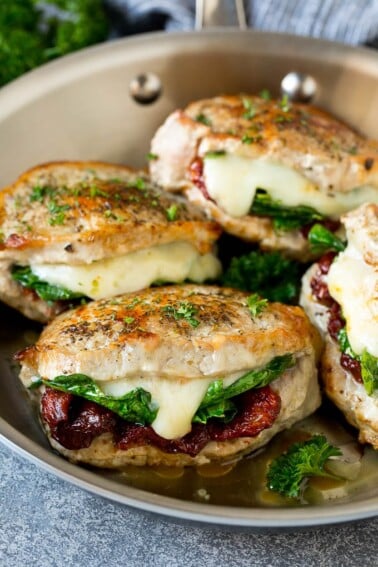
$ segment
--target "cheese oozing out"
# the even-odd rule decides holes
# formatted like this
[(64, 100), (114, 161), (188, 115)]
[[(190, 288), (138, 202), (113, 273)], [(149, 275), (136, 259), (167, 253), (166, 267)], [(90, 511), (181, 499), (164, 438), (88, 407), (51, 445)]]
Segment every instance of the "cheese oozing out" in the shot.
[(241, 217), (248, 214), (258, 188), (266, 190), (272, 199), (281, 201), (285, 206), (294, 206), (304, 205), (312, 207), (325, 216), (338, 217), (343, 213), (355, 208), (365, 202), (378, 203), (378, 190), (371, 186), (362, 186), (345, 193), (326, 193), (321, 191), (312, 183), (301, 174), (289, 167), (267, 159), (252, 159), (235, 155), (226, 154), (221, 156), (205, 158), (203, 172), (206, 188), (210, 196), (224, 212), (233, 217)]
[[(122, 379), (96, 383), (105, 394), (115, 397), (121, 397), (137, 387), (141, 387), (150, 393), (153, 401), (159, 408), (155, 419), (151, 426), (156, 433), (165, 439), (177, 439), (190, 432), (192, 420), (205, 395), (208, 387), (216, 378), (186, 379), (182, 378), (170, 379), (154, 376), (152, 377), (143, 377)], [(229, 386), (246, 372), (241, 372), (229, 376), (223, 380), (224, 387)]]
[(219, 260), (211, 253), (201, 255), (193, 245), (187, 242), (176, 242), (143, 249), (122, 256), (94, 262), (86, 265), (42, 264), (32, 263), (30, 267), (33, 273), (46, 282), (80, 293), (93, 299), (100, 299), (134, 291), (149, 287), (153, 283), (158, 281), (175, 282), (181, 282), (187, 279), (197, 283), (201, 283), (208, 279), (214, 279), (220, 274), (221, 268)]
[(341, 306), (343, 315), (346, 321), (346, 331), (351, 346), (354, 352), (359, 355), (365, 350), (374, 356), (378, 358), (378, 269), (366, 263), (354, 237), (352, 232), (348, 231), (348, 245), (344, 252), (340, 253), (332, 264), (328, 273), (327, 282), (330, 294)]

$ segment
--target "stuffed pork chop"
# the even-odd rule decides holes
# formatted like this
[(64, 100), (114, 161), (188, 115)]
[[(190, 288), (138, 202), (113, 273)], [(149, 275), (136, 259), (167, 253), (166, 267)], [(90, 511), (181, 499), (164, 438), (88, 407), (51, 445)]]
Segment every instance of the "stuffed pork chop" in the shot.
[(318, 235), (317, 240), (325, 246), (333, 247), (337, 252), (329, 252), (307, 271), (303, 279), (301, 303), (314, 323), (325, 337), (326, 345), (322, 360), (322, 375), (326, 393), (343, 412), (350, 423), (359, 429), (359, 441), (372, 444), (378, 450), (378, 206), (374, 204), (366, 204), (341, 218), (347, 233), (347, 247), (322, 231)]
[(72, 461), (113, 468), (128, 464), (182, 466), (228, 461), (265, 445), (276, 433), (313, 412), (321, 404), (315, 363), (318, 336), (301, 308), (272, 303), (233, 289), (205, 286), (186, 285), (154, 288), (88, 304), (62, 314), (46, 327), (37, 343), (16, 355), (22, 367), (20, 376), (25, 386), (39, 388), (42, 423), (53, 447)]
[(268, 99), (264, 97), (242, 96), (221, 96), (192, 103), (187, 108), (172, 113), (156, 133), (152, 141), (151, 150), (155, 159), (150, 162), (151, 178), (169, 191), (183, 190), (190, 201), (202, 208), (228, 232), (247, 241), (258, 242), (262, 248), (282, 250), (288, 255), (305, 261), (311, 257), (306, 236), (308, 228), (315, 222), (320, 222), (337, 231), (339, 216), (367, 201), (378, 202), (378, 142), (367, 140), (330, 115), (313, 106)]
[(98, 162), (58, 162), (39, 166), (25, 173), (11, 186), (0, 193), (0, 299), (32, 319), (45, 322), (61, 311), (84, 299), (98, 299), (147, 287), (156, 281), (181, 282), (187, 279), (200, 283), (219, 274), (220, 264), (213, 254), (213, 245), (221, 230), (214, 222), (209, 222), (201, 211), (177, 198), (161, 191), (151, 183), (145, 173), (132, 170), (128, 167)]

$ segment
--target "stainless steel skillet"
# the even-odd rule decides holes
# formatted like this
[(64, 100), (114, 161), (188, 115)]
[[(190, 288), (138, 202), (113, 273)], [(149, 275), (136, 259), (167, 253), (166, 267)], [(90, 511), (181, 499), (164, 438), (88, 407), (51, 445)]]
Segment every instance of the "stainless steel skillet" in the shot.
[[(194, 99), (223, 93), (256, 92), (266, 87), (276, 94), (280, 92), (282, 79), (292, 71), (311, 78), (316, 86), (313, 102), (327, 109), (368, 135), (377, 137), (378, 127), (378, 55), (375, 51), (298, 37), (221, 28), (198, 33), (166, 34), (149, 34), (107, 44), (72, 55), (34, 71), (0, 91), (0, 186), (10, 183), (22, 170), (41, 162), (58, 159), (102, 159), (143, 166), (152, 133), (170, 111)], [(378, 513), (378, 487), (364, 491), (349, 500), (337, 504), (299, 508), (244, 508), (186, 501), (144, 491), (66, 462), (52, 453), (39, 429), (36, 418), (13, 375), (9, 355), (27, 342), (33, 329), (9, 310), (0, 313), (0, 388), (0, 438), (14, 449), (59, 476), (95, 493), (132, 506), (182, 519), (236, 526), (273, 528), (323, 524), (373, 516)], [(129, 89), (140, 98), (144, 94), (143, 105), (136, 101)], [(146, 93), (139, 89), (143, 85), (152, 89)]]

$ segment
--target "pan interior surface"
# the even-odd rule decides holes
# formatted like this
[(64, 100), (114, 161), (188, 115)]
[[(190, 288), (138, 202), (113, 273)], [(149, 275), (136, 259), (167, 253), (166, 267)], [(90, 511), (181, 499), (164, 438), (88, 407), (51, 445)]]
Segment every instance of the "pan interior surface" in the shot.
[[(107, 160), (137, 166), (145, 165), (151, 137), (170, 111), (195, 99), (223, 94), (256, 93), (265, 87), (279, 97), (281, 80), (291, 71), (311, 75), (317, 86), (314, 103), (330, 111), (367, 135), (374, 136), (378, 126), (378, 58), (374, 52), (321, 41), (277, 34), (218, 30), (199, 34), (149, 34), (92, 48), (47, 65), (19, 79), (0, 91), (0, 185), (5, 186), (27, 168), (47, 161), (73, 159)], [(0, 437), (13, 448), (57, 475), (95, 493), (129, 505), (183, 519), (237, 526), (260, 527), (288, 527), (339, 522), (372, 516), (378, 512), (378, 491), (376, 478), (343, 499), (305, 507), (277, 507), (272, 503), (244, 505), (236, 498), (211, 504), (207, 500), (206, 488), (213, 480), (198, 484), (196, 496), (178, 498), (176, 493), (160, 490), (158, 484), (179, 485), (179, 479), (145, 482), (126, 470), (123, 477), (110, 473), (93, 471), (72, 465), (52, 453), (39, 425), (36, 414), (17, 378), (17, 370), (11, 362), (12, 354), (35, 340), (40, 329), (8, 309), (1, 309), (2, 331), (0, 337), (0, 382), (3, 394), (0, 400)], [(162, 93), (151, 104), (140, 104), (130, 95), (130, 83), (147, 73), (159, 79)]]

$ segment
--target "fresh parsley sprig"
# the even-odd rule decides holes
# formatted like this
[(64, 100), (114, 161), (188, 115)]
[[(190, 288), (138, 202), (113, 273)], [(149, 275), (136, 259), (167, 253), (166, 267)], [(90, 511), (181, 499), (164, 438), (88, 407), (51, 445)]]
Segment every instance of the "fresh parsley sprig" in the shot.
[(315, 435), (306, 441), (295, 443), (282, 455), (277, 458), (270, 464), (267, 475), (267, 487), (271, 490), (279, 493), (284, 496), (291, 498), (299, 498), (304, 479), (314, 476), (319, 476), (333, 478), (339, 478), (323, 469), (327, 461), (332, 457), (341, 456), (342, 453), (340, 449), (329, 444), (324, 435)]
[(302, 267), (298, 262), (284, 258), (279, 252), (270, 252), (252, 251), (247, 254), (237, 257), (232, 258), (229, 266), (221, 277), (221, 281), (222, 285), (246, 291), (255, 292), (271, 301), (277, 301), (285, 303), (293, 303), (299, 294), (301, 272)]

